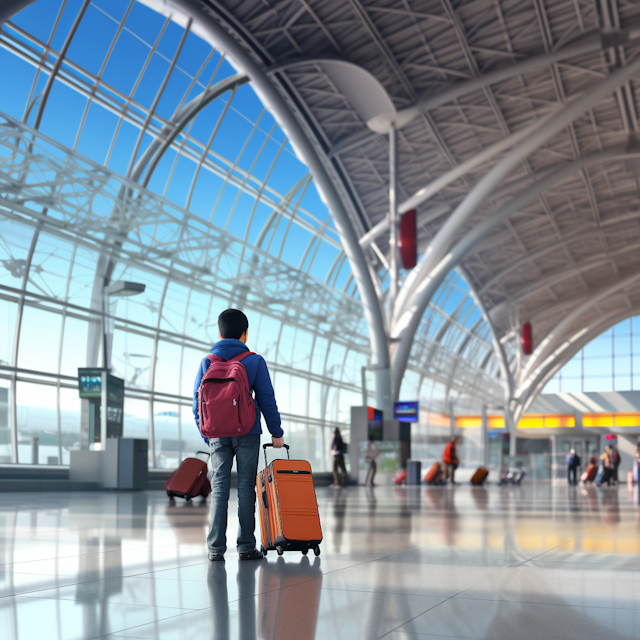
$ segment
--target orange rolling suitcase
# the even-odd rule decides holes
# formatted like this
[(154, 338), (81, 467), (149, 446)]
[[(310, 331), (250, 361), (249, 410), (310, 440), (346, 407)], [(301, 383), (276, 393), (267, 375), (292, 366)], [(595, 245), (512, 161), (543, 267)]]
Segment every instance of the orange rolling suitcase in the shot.
[(322, 534), (310, 463), (303, 460), (290, 460), (289, 455), (289, 446), (285, 444), (288, 460), (276, 459), (271, 464), (267, 464), (266, 448), (274, 445), (264, 443), (265, 467), (257, 476), (257, 490), (259, 507), (262, 548), (262, 553), (275, 549), (280, 556), (285, 551), (301, 551), (305, 556), (311, 548), (317, 557), (320, 553), (319, 545), (322, 540)]
[(443, 475), (441, 466), (439, 462), (436, 462), (427, 472), (424, 477), (425, 482), (430, 485), (439, 484), (441, 481)]
[(477, 486), (482, 485), (486, 479), (489, 473), (489, 470), (483, 467), (479, 467), (473, 475), (471, 479), (471, 484)]

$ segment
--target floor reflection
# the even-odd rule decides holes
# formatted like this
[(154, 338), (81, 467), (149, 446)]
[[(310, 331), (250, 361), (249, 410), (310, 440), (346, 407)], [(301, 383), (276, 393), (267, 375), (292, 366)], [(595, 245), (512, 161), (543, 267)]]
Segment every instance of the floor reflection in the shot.
[[(432, 637), (509, 639), (606, 637), (611, 639), (640, 637), (640, 509), (638, 487), (572, 487), (529, 482), (519, 486), (392, 487), (317, 489), (324, 536), (320, 558), (290, 552), (279, 558), (273, 551), (263, 562), (241, 562), (231, 550), (224, 563), (208, 563), (204, 546), (209, 516), (208, 504), (169, 503), (161, 492), (132, 494), (4, 495), (0, 505), (0, 638), (62, 640), (115, 637), (173, 640), (208, 638), (227, 640), (403, 640)], [(235, 518), (229, 517), (229, 540), (236, 538)]]

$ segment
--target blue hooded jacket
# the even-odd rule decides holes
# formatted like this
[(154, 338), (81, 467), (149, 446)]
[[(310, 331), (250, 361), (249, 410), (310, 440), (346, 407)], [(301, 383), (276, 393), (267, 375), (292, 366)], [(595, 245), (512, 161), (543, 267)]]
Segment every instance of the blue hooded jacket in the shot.
[[(245, 358), (242, 363), (246, 370), (250, 388), (255, 391), (256, 421), (248, 435), (254, 434), (258, 435), (262, 433), (260, 413), (264, 415), (267, 426), (272, 436), (279, 438), (283, 436), (280, 417), (269, 372), (264, 358), (258, 354), (254, 354)], [(226, 360), (230, 359), (249, 349), (246, 345), (239, 340), (229, 338), (218, 341), (209, 352)], [(198, 393), (202, 378), (211, 364), (210, 357), (204, 357), (200, 364), (194, 385), (193, 396), (193, 411), (197, 427), (200, 431)], [(208, 438), (202, 436), (205, 442), (209, 442)]]

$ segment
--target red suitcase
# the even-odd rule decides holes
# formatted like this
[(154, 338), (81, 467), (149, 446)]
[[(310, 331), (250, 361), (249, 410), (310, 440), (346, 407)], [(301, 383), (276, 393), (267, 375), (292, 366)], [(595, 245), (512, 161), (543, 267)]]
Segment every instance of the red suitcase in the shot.
[(581, 476), (580, 480), (584, 483), (589, 482), (594, 482), (597, 474), (597, 469), (598, 471), (597, 465), (593, 464), (589, 464)]
[(442, 471), (440, 463), (436, 462), (427, 472), (424, 477), (424, 481), (428, 484), (432, 485), (440, 482), (442, 474)]
[[(211, 486), (207, 475), (208, 463), (197, 458), (186, 458), (166, 482), (164, 486), (166, 492), (169, 498), (180, 497), (188, 501), (199, 495), (206, 499), (211, 491)], [(205, 452), (199, 451), (196, 455), (198, 454), (211, 455)]]
[(473, 475), (471, 479), (471, 484), (477, 486), (481, 486), (484, 482), (489, 474), (489, 470), (483, 467), (479, 467)]

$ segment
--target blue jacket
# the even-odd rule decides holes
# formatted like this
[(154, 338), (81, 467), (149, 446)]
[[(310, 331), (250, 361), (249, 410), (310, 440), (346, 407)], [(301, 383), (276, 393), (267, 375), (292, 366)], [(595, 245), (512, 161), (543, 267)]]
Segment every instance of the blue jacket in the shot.
[[(280, 417), (269, 372), (264, 358), (257, 354), (245, 358), (242, 363), (246, 370), (250, 387), (255, 391), (256, 421), (249, 434), (262, 434), (260, 411), (264, 415), (267, 426), (273, 437), (283, 437)], [(210, 353), (228, 360), (249, 349), (245, 344), (236, 339), (222, 339), (211, 347)], [(193, 411), (197, 427), (200, 431), (198, 392), (203, 377), (209, 367), (211, 362), (209, 357), (204, 357), (200, 364), (194, 385), (193, 396)], [(202, 436), (205, 442), (209, 442), (208, 438)]]

